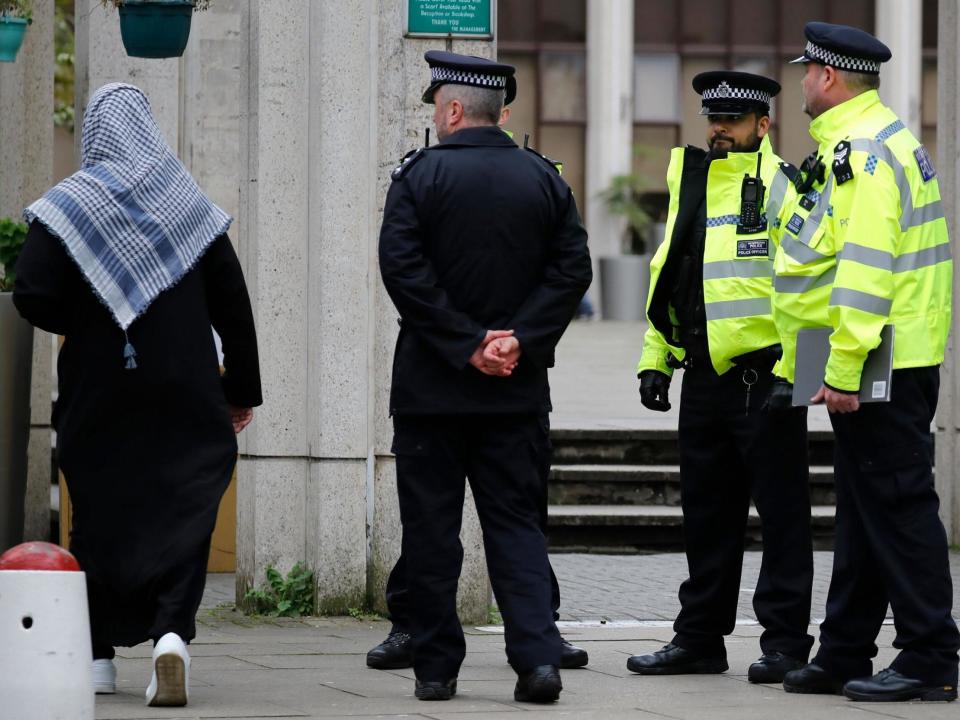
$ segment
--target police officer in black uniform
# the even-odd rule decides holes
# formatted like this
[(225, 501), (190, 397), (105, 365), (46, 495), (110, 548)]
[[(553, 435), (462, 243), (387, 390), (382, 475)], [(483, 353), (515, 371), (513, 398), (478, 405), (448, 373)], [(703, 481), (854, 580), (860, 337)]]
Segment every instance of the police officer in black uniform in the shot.
[(411, 154), (394, 172), (380, 236), (380, 265), (384, 283), (402, 319), (395, 352), (390, 407), (393, 418), (396, 461), (417, 698), (447, 700), (456, 692), (456, 678), (466, 651), (456, 610), (456, 591), (462, 556), (459, 534), (466, 478), (470, 481), (482, 528), (490, 578), (504, 619), (507, 659), (519, 676), (514, 696), (517, 701), (552, 702), (560, 695), (561, 640), (552, 616), (550, 570), (541, 520), (543, 459), (549, 452), (547, 413), (551, 410), (547, 376), (555, 348), (592, 278), (586, 236), (571, 192), (549, 159), (518, 147), (497, 125), (503, 103), (515, 97), (514, 67), (482, 59), (431, 50), (426, 55), (433, 79), (423, 99), (436, 105), (434, 119), (440, 143)]

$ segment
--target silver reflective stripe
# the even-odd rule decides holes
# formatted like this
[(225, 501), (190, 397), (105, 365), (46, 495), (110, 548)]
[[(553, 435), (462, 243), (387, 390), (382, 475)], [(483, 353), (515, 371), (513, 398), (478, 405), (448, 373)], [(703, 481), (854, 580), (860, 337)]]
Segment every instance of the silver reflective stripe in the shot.
[(938, 200), (921, 207), (914, 208), (912, 213), (907, 222), (907, 227), (915, 227), (944, 217), (944, 210), (941, 201)]
[(893, 272), (898, 273), (913, 270), (951, 260), (952, 255), (949, 243), (944, 243), (939, 245), (899, 256), (894, 261)]
[(803, 264), (812, 263), (826, 258), (827, 256), (813, 250), (798, 240), (786, 233), (782, 235), (781, 246), (784, 252), (795, 260)]
[(772, 277), (772, 263), (768, 260), (723, 260), (704, 263), (703, 268), (703, 274), (704, 280), (731, 278), (743, 278)]
[(782, 169), (778, 168), (770, 188), (765, 208), (765, 212), (767, 217), (775, 220), (778, 216), (786, 193), (789, 185), (789, 179)]
[(833, 173), (832, 170), (826, 180), (824, 188), (819, 197), (816, 205), (807, 218), (802, 227), (797, 239), (805, 245), (809, 245), (813, 237), (820, 225), (829, 205), (830, 197), (832, 193), (833, 179)]
[(785, 276), (779, 275), (774, 278), (774, 287), (777, 292), (784, 293), (804, 293), (814, 289), (829, 285), (833, 282), (836, 272), (836, 267), (832, 267), (824, 273), (818, 276)]
[(838, 256), (844, 260), (851, 260), (860, 264), (885, 270), (892, 271), (894, 264), (894, 258), (892, 253), (868, 247), (854, 243), (847, 242)]
[(829, 306), (844, 306), (883, 316), (888, 316), (892, 305), (892, 300), (853, 289), (834, 287), (831, 293)]
[(771, 304), (769, 298), (756, 298), (750, 299), (721, 301), (705, 304), (706, 317), (708, 321), (733, 318), (761, 316), (771, 314)]

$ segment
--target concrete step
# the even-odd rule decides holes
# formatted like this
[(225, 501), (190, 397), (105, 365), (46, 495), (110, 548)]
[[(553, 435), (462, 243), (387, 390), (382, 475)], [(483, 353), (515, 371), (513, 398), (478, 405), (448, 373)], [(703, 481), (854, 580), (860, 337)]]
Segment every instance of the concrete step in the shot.
[[(680, 477), (679, 464), (654, 465), (586, 464), (562, 465), (554, 464), (551, 470), (549, 490), (549, 504), (554, 505), (655, 505), (676, 506), (680, 504)], [(810, 467), (810, 485), (812, 502), (816, 505), (834, 505), (833, 466), (820, 466)]]
[[(676, 465), (679, 461), (679, 455), (676, 430), (640, 429), (567, 429), (553, 429), (551, 436), (554, 448), (553, 457), (554, 463), (558, 465), (587, 464), (637, 465)], [(819, 430), (808, 432), (809, 456), (812, 465), (833, 465), (833, 431)]]
[[(642, 552), (677, 552), (683, 550), (682, 513), (679, 507), (663, 505), (550, 505), (548, 516), (550, 552), (604, 552), (619, 553)], [(832, 546), (835, 507), (817, 505), (812, 508), (811, 526), (816, 550), (831, 550)], [(760, 522), (755, 509), (751, 505), (746, 536), (746, 549), (761, 549)]]

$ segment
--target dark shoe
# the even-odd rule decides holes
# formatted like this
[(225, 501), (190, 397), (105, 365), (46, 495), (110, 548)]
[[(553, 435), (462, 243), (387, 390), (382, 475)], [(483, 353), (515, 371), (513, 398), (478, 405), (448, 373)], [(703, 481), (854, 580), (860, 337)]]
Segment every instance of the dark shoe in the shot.
[(528, 672), (520, 674), (514, 692), (514, 699), (518, 702), (549, 703), (557, 700), (562, 689), (562, 685), (558, 667), (551, 665), (543, 665), (534, 668)]
[(630, 657), (627, 662), (627, 668), (632, 672), (644, 675), (705, 674), (721, 674), (729, 668), (725, 655), (715, 656), (703, 656), (670, 643), (652, 654)]
[(386, 639), (367, 653), (366, 662), (368, 667), (378, 669), (397, 669), (408, 668), (412, 666), (412, 648), (411, 637), (408, 633), (394, 630), (390, 632)]
[(957, 688), (951, 685), (935, 685), (917, 679), (909, 678), (889, 667), (870, 677), (852, 680), (846, 683), (843, 688), (843, 694), (851, 700), (871, 702), (892, 702), (918, 699), (922, 701), (955, 701), (957, 697)]
[(783, 680), (783, 687), (786, 692), (805, 694), (841, 694), (844, 683), (842, 679), (832, 676), (824, 669), (814, 663), (809, 663), (803, 667), (786, 673)]
[(430, 701), (450, 700), (456, 693), (457, 687), (457, 678), (453, 678), (447, 681), (415, 681), (415, 695), (419, 700)]
[(753, 683), (783, 683), (786, 673), (803, 668), (807, 661), (794, 658), (777, 651), (772, 653), (765, 653), (748, 668), (748, 680)]
[(560, 668), (567, 669), (579, 668), (587, 665), (589, 660), (587, 651), (579, 647), (573, 645), (561, 636), (561, 655)]

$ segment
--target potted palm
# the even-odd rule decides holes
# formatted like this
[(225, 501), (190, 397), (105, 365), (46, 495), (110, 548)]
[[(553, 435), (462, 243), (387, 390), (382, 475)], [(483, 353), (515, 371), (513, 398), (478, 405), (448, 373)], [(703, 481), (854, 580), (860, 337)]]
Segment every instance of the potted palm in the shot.
[(0, 62), (14, 62), (21, 46), (28, 26), (32, 21), (32, 0), (0, 0)]
[(649, 264), (652, 253), (650, 248), (654, 243), (649, 241), (654, 225), (654, 219), (649, 203), (645, 201), (645, 191), (649, 184), (643, 176), (636, 174), (614, 176), (609, 187), (600, 194), (611, 214), (624, 217), (627, 223), (622, 237), (620, 254), (599, 257), (603, 317), (608, 320), (637, 321), (644, 319), (649, 281)]
[(24, 499), (27, 475), (27, 445), (29, 437), (30, 411), (30, 394), (33, 340), (33, 327), (20, 317), (12, 301), (12, 293), (16, 260), (25, 241), (28, 226), (10, 219), (0, 219), (0, 552), (22, 540)]
[(166, 58), (182, 56), (189, 37), (192, 15), (195, 10), (206, 10), (211, 0), (100, 0), (104, 6), (112, 5), (118, 9), (120, 17), (121, 38), (128, 55), (132, 57), (151, 58)]

